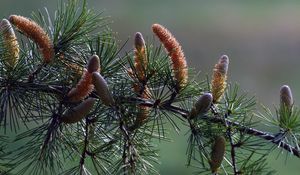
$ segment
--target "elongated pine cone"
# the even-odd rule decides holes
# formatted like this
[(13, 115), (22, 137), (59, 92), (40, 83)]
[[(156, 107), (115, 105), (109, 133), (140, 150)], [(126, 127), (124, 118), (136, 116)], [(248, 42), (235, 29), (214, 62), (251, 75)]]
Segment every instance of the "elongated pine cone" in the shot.
[(94, 72), (93, 74), (92, 72), (92, 81), (96, 91), (100, 98), (103, 103), (104, 104), (108, 106), (112, 106), (114, 104), (114, 100), (111, 93), (108, 88), (107, 82), (106, 81), (98, 72)]
[(80, 80), (77, 84), (75, 88), (71, 89), (68, 94), (69, 101), (73, 102), (77, 102), (82, 100), (85, 98), (93, 91), (94, 87), (93, 83), (92, 82), (92, 73), (95, 72), (99, 71), (100, 67), (100, 61), (98, 56), (97, 55), (93, 55), (90, 59), (87, 66), (87, 70), (85, 70)]
[(216, 173), (221, 165), (224, 158), (225, 152), (226, 141), (224, 137), (222, 136), (218, 136), (215, 140), (212, 146), (211, 159), (209, 163), (210, 163), (210, 166), (212, 173)]
[(224, 55), (219, 59), (219, 62), (214, 66), (212, 79), (211, 84), (211, 90), (213, 97), (213, 101), (214, 103), (219, 102), (225, 91), (227, 83), (226, 84), (227, 79), (227, 75), (229, 60), (228, 56)]
[(47, 34), (43, 29), (41, 26), (40, 26), (35, 22), (25, 17), (16, 15), (11, 15), (9, 18), (9, 20), (13, 25), (17, 27), (18, 31), (19, 30), (29, 38), (35, 42), (38, 46), (43, 56), (43, 59), (44, 63), (50, 63), (52, 60), (54, 56), (54, 53), (53, 44), (51, 40)]
[(71, 123), (75, 123), (81, 121), (90, 111), (93, 107), (95, 103), (96, 99), (94, 98), (88, 98), (82, 102), (77, 106), (73, 108), (71, 108), (65, 111), (62, 116), (61, 119), (62, 122), (70, 124)]
[(199, 98), (194, 105), (194, 106), (191, 111), (190, 113), (190, 117), (191, 119), (197, 116), (197, 115), (201, 115), (206, 113), (209, 110), (213, 100), (212, 94), (210, 93), (204, 93), (203, 95), (199, 97)]
[[(128, 71), (129, 76), (133, 78), (136, 73), (138, 79), (140, 83), (146, 83), (146, 72), (148, 61), (146, 50), (146, 47), (144, 39), (141, 33), (137, 32), (135, 35), (134, 50), (134, 62), (135, 72), (131, 71), (133, 70)], [(142, 125), (147, 119), (149, 114), (149, 108), (145, 106), (139, 106), (137, 116), (135, 121), (134, 126), (135, 127)], [(149, 98), (150, 93), (149, 89), (146, 84), (144, 84), (144, 88), (142, 90), (142, 88), (138, 83), (134, 83), (133, 86), (133, 90), (141, 97), (145, 99)]]
[(287, 85), (283, 85), (280, 90), (280, 108), (284, 108), (291, 109), (293, 105), (294, 101), (293, 103), (293, 100), (292, 92), (289, 86)]
[(172, 64), (173, 66), (174, 76), (179, 86), (177, 87), (180, 89), (186, 86), (188, 81), (188, 69), (186, 59), (180, 45), (176, 39), (166, 28), (159, 24), (152, 24), (152, 29), (154, 33), (159, 39), (166, 49), (168, 53), (171, 58)]
[(92, 56), (89, 61), (87, 67), (87, 69), (89, 73), (98, 72), (100, 71), (100, 60), (98, 56), (99, 55), (92, 55)]
[(145, 81), (146, 79), (145, 71), (147, 68), (148, 61), (147, 58), (146, 51), (146, 47), (145, 42), (141, 33), (139, 32), (138, 31), (135, 35), (134, 52), (134, 65), (138, 79), (141, 81)]
[(8, 68), (14, 68), (17, 63), (18, 63), (19, 57), (19, 45), (14, 31), (10, 23), (7, 19), (3, 19), (0, 24), (0, 29), (3, 35), (4, 45), (7, 52), (4, 54), (6, 54), (5, 61), (6, 66), (8, 66)]

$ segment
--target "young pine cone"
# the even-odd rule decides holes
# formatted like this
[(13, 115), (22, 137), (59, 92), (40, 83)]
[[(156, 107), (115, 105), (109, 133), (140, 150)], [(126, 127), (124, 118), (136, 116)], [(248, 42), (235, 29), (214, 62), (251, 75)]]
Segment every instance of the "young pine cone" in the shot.
[(183, 51), (179, 43), (176, 39), (166, 28), (159, 24), (152, 24), (152, 29), (154, 33), (159, 39), (166, 49), (170, 57), (172, 62), (175, 80), (177, 81), (178, 87), (180, 89), (186, 86), (188, 81), (188, 71), (186, 59), (184, 55)]
[(219, 62), (214, 66), (212, 79), (211, 84), (211, 90), (213, 97), (213, 102), (215, 103), (219, 102), (225, 91), (227, 83), (226, 84), (229, 60), (228, 56), (224, 55), (219, 59)]
[(92, 81), (96, 91), (100, 98), (103, 103), (104, 104), (108, 106), (112, 106), (114, 103), (114, 98), (113, 100), (112, 95), (109, 90), (108, 87), (106, 80), (97, 72), (94, 72), (92, 75)]
[(86, 97), (93, 91), (94, 87), (94, 86), (92, 83), (92, 73), (95, 72), (99, 71), (100, 67), (100, 61), (98, 56), (97, 55), (93, 55), (90, 59), (88, 63), (87, 68), (83, 74), (81, 78), (77, 84), (76, 87), (70, 90), (67, 96), (71, 102), (77, 102), (82, 100)]
[(41, 26), (40, 26), (35, 22), (25, 17), (16, 15), (11, 15), (9, 18), (9, 20), (13, 25), (17, 27), (17, 29), (21, 31), (23, 33), (29, 38), (35, 42), (38, 46), (43, 56), (44, 62), (45, 63), (50, 63), (52, 60), (54, 56), (54, 53), (53, 44), (51, 40), (47, 34), (43, 29)]
[(217, 173), (218, 170), (221, 165), (222, 162), (224, 158), (225, 152), (226, 141), (224, 137), (222, 136), (218, 136), (215, 140), (212, 146), (211, 159), (209, 163), (210, 163), (210, 166), (212, 173)]
[(14, 31), (10, 23), (7, 19), (3, 19), (0, 23), (0, 29), (3, 35), (4, 46), (6, 50), (5, 54), (7, 55), (5, 62), (5, 65), (9, 67), (7, 68), (14, 68), (17, 63), (18, 63), (19, 57), (19, 45)]
[(280, 89), (280, 108), (286, 108), (290, 110), (292, 108), (294, 101), (293, 103), (293, 98), (291, 90), (289, 86), (287, 85), (283, 85)]
[(190, 113), (190, 119), (191, 119), (197, 116), (197, 115), (201, 115), (206, 113), (209, 110), (212, 103), (213, 98), (211, 93), (204, 93), (203, 95), (199, 97), (195, 104)]
[(68, 124), (73, 123), (75, 123), (82, 120), (90, 111), (93, 107), (94, 104), (96, 100), (95, 98), (89, 98), (81, 102), (78, 106), (69, 109), (64, 112), (61, 118), (61, 121)]
[(146, 78), (145, 71), (147, 67), (148, 62), (146, 52), (146, 47), (145, 42), (141, 33), (139, 32), (138, 31), (135, 35), (134, 52), (134, 65), (138, 79), (141, 81), (145, 81)]

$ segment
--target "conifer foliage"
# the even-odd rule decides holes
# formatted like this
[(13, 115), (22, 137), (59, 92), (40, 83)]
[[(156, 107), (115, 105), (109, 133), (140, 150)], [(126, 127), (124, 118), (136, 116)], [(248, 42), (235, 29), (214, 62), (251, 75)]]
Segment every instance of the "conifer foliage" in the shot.
[[(300, 158), (299, 140), (300, 136), (300, 112), (294, 101), (290, 87), (286, 85), (282, 86), (278, 94), (279, 105), (274, 112), (264, 106), (262, 111), (257, 108), (255, 99), (239, 89), (238, 85), (229, 83), (229, 56), (222, 55), (212, 70), (212, 79), (207, 78), (202, 81), (195, 77), (196, 73), (189, 67), (180, 44), (167, 28), (159, 24), (152, 24), (152, 31), (158, 40), (146, 41), (140, 32), (135, 33), (133, 50), (124, 55), (119, 52), (122, 49), (109, 27), (110, 19), (87, 9), (86, 1), (70, 0), (61, 3), (55, 12), (39, 11), (28, 17), (12, 15), (1, 21), (0, 26), (0, 174), (22, 175), (71, 174), (87, 175), (92, 174), (158, 174), (159, 151), (155, 143), (172, 139), (166, 134), (169, 129), (179, 132), (182, 127), (189, 127), (186, 154), (187, 166), (199, 174), (270, 174), (274, 173), (266, 161), (269, 153), (275, 150)], [(258, 128), (266, 128), (264, 131)], [(272, 126), (267, 128), (262, 126)]]

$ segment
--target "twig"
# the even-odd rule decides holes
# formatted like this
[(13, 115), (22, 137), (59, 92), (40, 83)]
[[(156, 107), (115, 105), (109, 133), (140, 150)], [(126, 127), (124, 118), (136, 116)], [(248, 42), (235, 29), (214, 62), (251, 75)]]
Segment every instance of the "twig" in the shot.
[(235, 146), (235, 145), (232, 138), (231, 127), (231, 126), (228, 121), (229, 120), (226, 120), (228, 117), (227, 113), (224, 118), (225, 120), (225, 124), (227, 128), (226, 131), (226, 135), (228, 136), (231, 148), (231, 154), (232, 166), (234, 173), (234, 175), (238, 174), (238, 172), (236, 162)]
[(39, 72), (40, 74), (40, 70), (41, 71), (43, 67), (47, 65), (48, 64), (44, 62), (38, 66), (37, 69), (28, 76), (28, 82), (33, 82), (36, 77)]
[(53, 136), (53, 131), (55, 131), (56, 130), (59, 123), (59, 119), (58, 121), (60, 115), (58, 115), (62, 113), (62, 104), (60, 103), (58, 107), (58, 114), (54, 113), (52, 117), (52, 120), (48, 128), (46, 135), (46, 137), (42, 145), (40, 154), (39, 159), (40, 160), (44, 158), (43, 156), (44, 156), (45, 149), (48, 144), (51, 139), (52, 141), (51, 137)]
[[(127, 127), (126, 127), (124, 122), (122, 120), (120, 116), (120, 129), (122, 132), (124, 136), (123, 154), (122, 158), (125, 166), (125, 168), (128, 162), (130, 163), (131, 174), (135, 174), (135, 160), (132, 156), (134, 156), (135, 153), (132, 154), (132, 150), (134, 150), (134, 146), (131, 142), (131, 140)], [(127, 171), (124, 168), (124, 173), (125, 175)], [(128, 153), (128, 157), (127, 155)]]
[[(226, 127), (226, 134), (229, 140), (230, 145), (231, 149), (230, 151), (232, 163), (232, 167), (233, 169), (234, 175), (237, 175), (238, 173), (236, 162), (236, 155), (235, 151), (236, 145), (233, 141), (232, 136), (232, 128), (231, 124), (228, 119), (229, 114), (227, 113), (226, 113), (223, 118), (224, 120), (223, 124), (224, 123)], [(216, 116), (219, 116), (219, 113), (218, 113), (216, 108), (214, 104), (212, 104), (211, 109), (212, 113)]]
[[(271, 133), (258, 130), (254, 128), (248, 127), (238, 122), (232, 121), (229, 120), (231, 119), (225, 119), (227, 123), (236, 129), (245, 133), (249, 135), (252, 135), (260, 138), (270, 142), (277, 145), (277, 146), (282, 148), (291, 153), (295, 156), (299, 158), (300, 158), (300, 150), (293, 146), (283, 141), (276, 139), (275, 135)], [(155, 101), (151, 99), (146, 99), (130, 97), (116, 97), (119, 99), (123, 101), (128, 103), (132, 103), (149, 107), (158, 107), (162, 110), (166, 110), (171, 111), (177, 114), (178, 114), (185, 119), (189, 118), (188, 117), (189, 111), (185, 110), (181, 108), (167, 103), (158, 105), (155, 105)], [(19, 86), (24, 87), (24, 88), (29, 87), (28, 91), (29, 90), (39, 91), (57, 94), (63, 96), (64, 90), (67, 88), (65, 87), (54, 85), (45, 85), (21, 83), (20, 82)], [(222, 117), (217, 113), (216, 112), (214, 117), (204, 116), (200, 119), (213, 123), (219, 123), (224, 124), (224, 121)], [(94, 93), (93, 93), (89, 96), (96, 98), (98, 98), (98, 96)]]
[[(257, 129), (245, 126), (244, 125), (237, 122), (231, 121), (229, 120), (231, 119), (225, 119), (225, 120), (228, 124), (229, 125), (236, 128), (236, 129), (249, 135), (252, 135), (260, 138), (270, 142), (277, 145), (282, 148), (291, 153), (295, 156), (299, 158), (300, 158), (300, 150), (299, 150), (295, 147), (294, 147), (287, 143), (280, 140), (276, 139), (275, 135), (271, 133), (258, 130)], [(162, 109), (171, 111), (175, 113), (180, 114), (183, 118), (187, 119), (189, 112), (176, 106), (172, 105), (168, 105), (166, 106), (161, 106)], [(222, 117), (217, 113), (216, 112), (215, 117), (204, 116), (200, 119), (205, 120), (209, 121), (208, 122), (225, 124), (224, 123), (224, 121)], [(150, 101), (145, 101), (145, 103), (141, 103), (140, 105), (152, 106)], [(153, 103), (152, 101), (152, 105), (153, 107)]]
[(89, 143), (88, 136), (89, 128), (89, 124), (90, 124), (87, 118), (86, 117), (85, 129), (84, 144), (84, 145), (81, 156), (80, 161), (80, 175), (84, 174), (83, 173), (83, 171), (85, 160), (87, 153), (87, 147)]

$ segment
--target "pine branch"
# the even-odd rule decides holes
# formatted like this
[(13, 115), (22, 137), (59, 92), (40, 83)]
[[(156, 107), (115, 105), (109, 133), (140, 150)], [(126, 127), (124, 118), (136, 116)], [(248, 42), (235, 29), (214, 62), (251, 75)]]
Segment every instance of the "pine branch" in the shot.
[(231, 126), (228, 121), (229, 120), (225, 120), (228, 118), (228, 114), (225, 114), (225, 118), (224, 116), (225, 121), (225, 125), (227, 129), (226, 130), (226, 134), (229, 139), (231, 149), (230, 153), (231, 152), (232, 167), (233, 169), (234, 175), (237, 175), (238, 173), (238, 171), (236, 161), (236, 154), (235, 147), (236, 147), (233, 141), (232, 134), (231, 130), (232, 130)]
[[(56, 174), (59, 170), (64, 174), (89, 174), (93, 171), (99, 174), (159, 174), (154, 166), (158, 156), (153, 139), (166, 140), (164, 127), (166, 122), (172, 125), (177, 132), (181, 129), (174, 118), (179, 119), (190, 128), (187, 152), (188, 156), (188, 166), (195, 162), (199, 163), (202, 172), (209, 173), (258, 174), (270, 172), (266, 165), (266, 143), (270, 143), (300, 159), (299, 137), (300, 127), (300, 111), (294, 105), (291, 90), (285, 85), (280, 90), (280, 108), (276, 110), (276, 118), (267, 110), (267, 116), (259, 116), (278, 128), (278, 134), (257, 129), (257, 125), (252, 119), (256, 101), (245, 94), (239, 95), (237, 86), (227, 85), (227, 74), (229, 62), (228, 56), (223, 55), (213, 69), (212, 81), (200, 82), (193, 80), (193, 71), (189, 69), (181, 46), (168, 29), (159, 24), (152, 25), (152, 30), (161, 43), (159, 47), (146, 43), (141, 33), (137, 32), (135, 36), (134, 50), (123, 57), (118, 56), (126, 43), (120, 47), (112, 32), (107, 25), (110, 21), (87, 9), (86, 5), (87, 1), (69, 0), (61, 3), (53, 18), (47, 11), (34, 13), (32, 20), (16, 15), (10, 15), (9, 20), (3, 19), (0, 23), (0, 102), (0, 125), (6, 133), (6, 125), (17, 132), (20, 128), (18, 122), (22, 121), (27, 131), (17, 135), (13, 143), (0, 137), (0, 159), (0, 174), (10, 162), (5, 158), (12, 156), (12, 163), (16, 165), (11, 171), (20, 174)], [(7, 145), (24, 141), (27, 142), (10, 153)], [(64, 167), (64, 163), (75, 158), (80, 160), (74, 165)], [(20, 39), (15, 36), (14, 29), (21, 31)], [(18, 45), (18, 39), (23, 42)], [(224, 153), (230, 152), (229, 157)]]
[[(276, 135), (273, 134), (268, 132), (261, 131), (257, 129), (245, 126), (239, 123), (240, 122), (230, 121), (229, 119), (225, 119), (228, 124), (229, 125), (236, 128), (236, 129), (245, 133), (249, 135), (252, 135), (258, 137), (262, 139), (270, 142), (278, 146), (291, 153), (295, 156), (299, 158), (300, 158), (300, 152), (297, 148), (290, 145), (276, 138)], [(117, 98), (122, 99), (122, 101), (132, 103), (139, 105), (150, 107), (159, 107), (160, 109), (170, 111), (174, 113), (179, 114), (182, 118), (187, 119), (188, 115), (189, 115), (189, 111), (186, 110), (174, 105), (168, 103), (156, 105), (156, 101), (139, 98), (129, 97), (125, 97), (121, 96), (123, 97), (114, 97)], [(18, 85), (23, 88), (28, 88), (28, 90), (31, 90), (50, 93), (50, 92), (63, 96), (63, 92), (65, 92), (67, 87), (60, 86), (56, 85), (43, 85), (28, 83), (22, 83)], [(214, 111), (214, 117), (204, 116), (200, 119), (213, 123), (215, 123), (224, 124), (224, 120), (222, 116), (218, 113)], [(93, 92), (90, 96), (95, 98), (99, 97), (95, 94)]]
[(46, 150), (45, 150), (53, 136), (53, 132), (57, 129), (57, 126), (59, 122), (58, 119), (59, 115), (57, 114), (53, 114), (51, 123), (50, 124), (47, 131), (44, 141), (42, 145), (39, 159), (40, 160), (44, 159), (44, 154)]
[(89, 142), (88, 137), (89, 139), (89, 127), (90, 121), (89, 123), (87, 117), (86, 119), (85, 130), (84, 141), (84, 145), (82, 151), (82, 153), (80, 159), (80, 175), (84, 174), (84, 167), (86, 155), (88, 154), (88, 150), (87, 150)]

